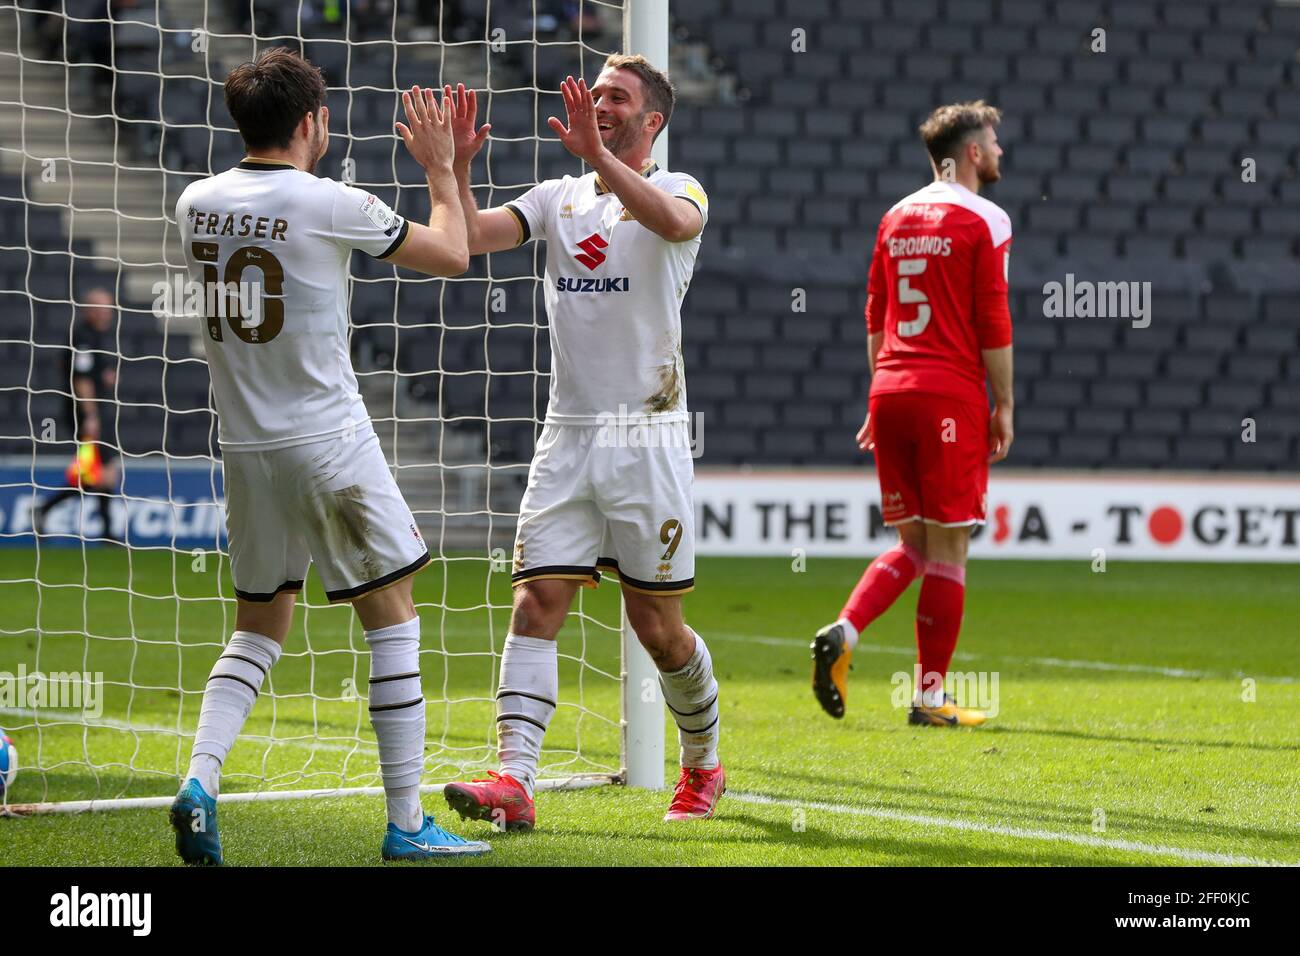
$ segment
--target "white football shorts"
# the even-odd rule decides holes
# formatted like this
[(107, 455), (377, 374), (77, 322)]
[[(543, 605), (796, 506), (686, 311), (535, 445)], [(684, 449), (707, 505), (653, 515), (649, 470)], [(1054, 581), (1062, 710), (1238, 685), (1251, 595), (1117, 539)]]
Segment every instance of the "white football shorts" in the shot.
[(302, 590), (309, 563), (314, 563), (330, 602), (349, 601), (388, 586), (420, 570), (432, 559), (384, 458), (376, 434), (368, 422), (353, 433), (268, 451), (227, 451), (223, 456), (226, 519), (235, 594), (247, 601), (268, 602), (281, 592)]
[(687, 422), (670, 422), (628, 427), (546, 424), (538, 441), (519, 513), (512, 579), (514, 587), (531, 580), (554, 578), (581, 580), (590, 587), (599, 582), (601, 570), (615, 572), (624, 586), (647, 593), (667, 595), (684, 593), (694, 588), (693, 461)]

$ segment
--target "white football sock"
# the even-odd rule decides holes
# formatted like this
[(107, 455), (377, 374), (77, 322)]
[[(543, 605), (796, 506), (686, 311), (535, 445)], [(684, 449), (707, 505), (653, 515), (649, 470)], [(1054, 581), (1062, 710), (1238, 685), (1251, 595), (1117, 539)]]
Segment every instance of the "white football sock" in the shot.
[(507, 635), (503, 653), (499, 679), (497, 730), (501, 772), (514, 778), (532, 795), (542, 741), (558, 699), (558, 654), (556, 641), (511, 634)]
[(681, 749), (681, 766), (685, 768), (713, 769), (718, 766), (717, 750), (720, 733), (717, 683), (714, 677), (710, 653), (700, 636), (688, 627), (695, 640), (695, 651), (683, 667), (671, 672), (661, 671), (659, 677), (665, 700), (679, 728), (679, 738)]
[(919, 664), (914, 668), (914, 677), (918, 683), (914, 691), (914, 699), (913, 706), (935, 708), (944, 706), (946, 696), (944, 683), (937, 673), (920, 675)]
[(842, 628), (845, 638), (845, 645), (848, 650), (852, 651), (856, 646), (860, 636), (858, 631), (848, 618), (841, 618), (836, 623)]
[(419, 798), (419, 786), (424, 764), (426, 713), (419, 669), (420, 622), (418, 616), (406, 622), (365, 632), (364, 637), (370, 648), (369, 711), (378, 746), (381, 775), (385, 792), (388, 821), (405, 832), (417, 832), (423, 824), (423, 813)]
[(922, 690), (920, 706), (935, 708), (941, 707), (945, 704), (946, 696), (945, 692), (941, 687), (937, 690)]
[(215, 798), (219, 793), (221, 767), (251, 711), (266, 675), (279, 658), (282, 648), (277, 642), (263, 635), (245, 631), (235, 631), (211, 671), (203, 696), (198, 726), (186, 779), (197, 778), (207, 793)]

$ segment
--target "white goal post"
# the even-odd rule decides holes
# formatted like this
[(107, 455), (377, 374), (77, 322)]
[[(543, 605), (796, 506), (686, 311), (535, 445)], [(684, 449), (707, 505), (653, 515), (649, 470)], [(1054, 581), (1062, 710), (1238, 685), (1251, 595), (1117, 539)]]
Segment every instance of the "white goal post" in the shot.
[[(482, 17), (452, 18), (437, 1), (434, 22), (414, 22), (405, 2), (392, 2), (385, 23), (351, 21), (344, 1), (341, 24), (310, 21), (308, 4), (288, 2), (266, 30), (252, 13), (242, 25), (218, 0), (148, 0), (114, 21), (70, 4), (47, 11), (0, 0), (0, 124), (19, 133), (0, 142), (0, 223), (22, 223), (0, 235), (0, 357), (22, 367), (0, 381), (0, 605), (19, 609), (0, 623), (0, 728), (16, 740), (21, 769), (0, 816), (167, 806), (188, 760), (206, 676), (234, 626), (233, 600), (219, 510), (221, 469), (214, 428), (194, 446), (195, 422), (211, 422), (198, 321), (173, 311), (160, 315), (142, 303), (183, 270), (173, 204), (184, 184), (227, 167), (235, 131), (220, 99), (228, 68), (265, 46), (297, 43), (324, 60), (331, 112), (331, 146), (319, 174), (352, 181), (417, 217), (420, 194), (392, 129), (402, 86), (461, 81), (479, 89), (480, 121), (493, 122), (492, 139), (474, 166), (479, 205), (499, 205), (569, 161), (544, 118), (563, 114), (554, 69), (594, 74), (605, 54), (621, 47), (668, 68), (668, 0), (581, 0), (571, 23), (555, 20), (544, 0), (487, 0)], [(416, 585), (429, 722), (424, 792), (495, 766), (495, 691), (509, 605), (509, 546), (532, 443), (500, 438), (539, 427), (550, 358), (540, 294), (544, 258), (531, 248), (489, 257), (460, 279), (431, 280), (353, 259), (351, 293), (358, 377), (381, 443), (436, 561)], [(228, 761), (222, 803), (380, 794), (377, 753), (365, 711), (367, 652), (351, 609), (328, 606), (308, 580), (285, 649)], [(664, 786), (665, 716), (656, 668), (632, 631), (616, 589), (581, 590), (560, 642), (561, 701), (543, 752), (538, 789), (575, 789), (616, 783), (659, 790)], [(110, 393), (96, 396), (119, 473), (104, 512), (91, 491), (72, 489), (35, 525), (34, 507), (70, 488), (64, 471), (77, 449), (70, 364), (80, 344), (76, 332), (101, 288), (110, 294), (116, 316), (103, 354), (116, 374)], [(106, 63), (85, 43), (105, 35), (112, 46)], [(667, 132), (655, 143), (654, 158), (666, 166)], [(27, 567), (3, 559), (26, 548)], [(531, 17), (531, 36), (515, 31)], [(513, 404), (496, 404), (498, 387)]]
[[(623, 735), (624, 747), (623, 770), (627, 785), (651, 789), (662, 789), (664, 785), (664, 747), (665, 713), (659, 687), (657, 669), (637, 638), (628, 619), (625, 608), (621, 608), (623, 655)], [(624, 13), (624, 48), (626, 53), (640, 53), (661, 69), (668, 69), (668, 0), (627, 0)], [(669, 131), (665, 129), (658, 137), (652, 149), (653, 158), (663, 168), (669, 168), (667, 161)]]

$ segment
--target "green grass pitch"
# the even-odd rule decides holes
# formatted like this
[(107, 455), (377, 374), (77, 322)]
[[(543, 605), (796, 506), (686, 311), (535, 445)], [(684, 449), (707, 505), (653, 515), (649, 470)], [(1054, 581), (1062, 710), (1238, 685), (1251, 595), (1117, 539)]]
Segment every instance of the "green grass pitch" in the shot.
[[(970, 567), (965, 622), (954, 670), (998, 676), (998, 716), (980, 729), (909, 728), (891, 677), (911, 671), (916, 585), (865, 634), (854, 665), (845, 720), (823, 715), (810, 693), (807, 644), (813, 631), (835, 615), (863, 563), (814, 558), (798, 573), (787, 559), (701, 559), (686, 615), (711, 647), (722, 695), (723, 756), (731, 790), (713, 822), (662, 823), (668, 795), (615, 787), (539, 794), (537, 831), (511, 836), (454, 818), (437, 793), (424, 798), (441, 823), (494, 844), (489, 858), (442, 865), (667, 864), (1114, 865), (1300, 861), (1300, 681), (1300, 566), (1117, 563), (1095, 574), (1087, 562), (975, 562)], [(103, 672), (103, 712), (88, 728), (51, 710), (0, 709), (0, 724), (15, 737), (22, 767), (10, 802), (172, 794), (185, 764), (205, 677), (233, 620), (227, 569), (213, 557), (198, 571), (187, 553), (50, 548), (0, 551), (0, 670)], [(375, 755), (363, 705), (348, 688), (365, 689), (364, 642), (347, 608), (327, 609), (313, 580), (306, 633), (300, 608), (283, 657), (228, 765), (226, 793), (262, 786), (289, 789), (377, 783)], [(426, 652), (422, 666), (429, 705), (428, 783), (456, 779), (455, 765), (492, 766), (492, 677), (508, 620), (509, 576), (469, 559), (440, 562), (416, 578)], [(376, 865), (384, 815), (380, 797), (223, 804), (220, 818), (227, 861), (236, 865)], [(591, 620), (561, 632), (562, 696), (583, 706), (563, 706), (547, 738), (552, 775), (618, 766), (617, 638), (597, 620), (616, 620), (616, 589), (607, 583), (583, 598)], [(0, 864), (174, 865), (172, 837), (161, 809), (0, 819)], [(665, 754), (676, 760), (672, 722)]]

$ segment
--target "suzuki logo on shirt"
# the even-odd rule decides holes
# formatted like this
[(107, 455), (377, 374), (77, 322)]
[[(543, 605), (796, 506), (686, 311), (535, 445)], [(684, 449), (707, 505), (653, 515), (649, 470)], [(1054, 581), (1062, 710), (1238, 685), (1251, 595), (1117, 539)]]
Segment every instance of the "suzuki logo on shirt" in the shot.
[(614, 292), (630, 292), (629, 277), (619, 277), (595, 278), (557, 277), (556, 282), (556, 288), (558, 292), (593, 292), (597, 293)]
[(608, 247), (608, 243), (597, 233), (594, 233), (578, 243), (578, 247), (582, 250), (582, 253), (576, 253), (575, 258), (590, 270), (594, 270), (608, 258), (600, 250)]

